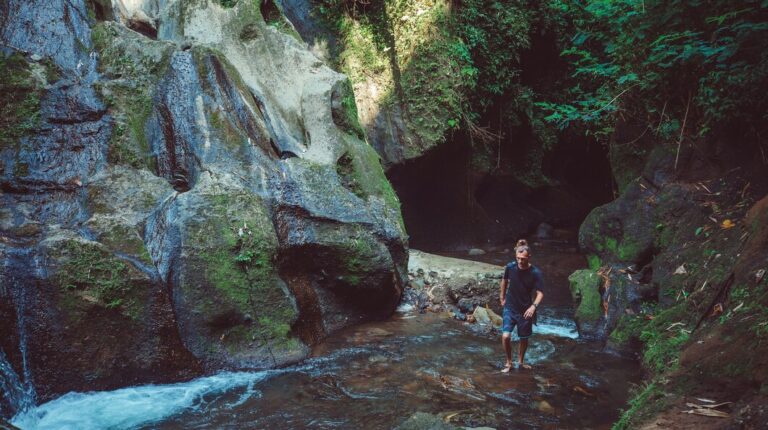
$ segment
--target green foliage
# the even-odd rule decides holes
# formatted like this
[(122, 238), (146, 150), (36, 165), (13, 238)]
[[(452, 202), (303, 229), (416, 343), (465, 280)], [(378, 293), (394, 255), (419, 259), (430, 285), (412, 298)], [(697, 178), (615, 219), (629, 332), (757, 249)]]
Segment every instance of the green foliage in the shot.
[(645, 324), (645, 321), (642, 315), (622, 315), (619, 320), (616, 327), (611, 331), (610, 340), (620, 345), (625, 345), (629, 343), (633, 340), (638, 340)]
[(672, 307), (661, 311), (650, 320), (640, 331), (639, 339), (644, 342), (643, 363), (647, 368), (656, 374), (660, 374), (675, 370), (679, 364), (679, 355), (683, 345), (688, 341), (690, 332), (690, 320), (692, 314), (687, 307), (687, 302), (682, 302)]
[(481, 113), (491, 105), (496, 97), (503, 96), (517, 83), (520, 70), (520, 53), (530, 47), (529, 35), (531, 24), (531, 10), (523, 3), (518, 1), (480, 0), (463, 1), (456, 17), (457, 33), (463, 40), (471, 62), (461, 71), (472, 84), (473, 92), (471, 96), (473, 106)]
[[(563, 99), (540, 102), (539, 106), (548, 112), (547, 120), (563, 128), (573, 125), (585, 127), (588, 132), (604, 139), (611, 131), (618, 114), (629, 114), (645, 120), (658, 136), (665, 139), (678, 138), (682, 133), (704, 135), (719, 125), (744, 124), (747, 132), (758, 133), (768, 107), (760, 91), (768, 81), (768, 3), (747, 0), (738, 2), (722, 0), (707, 2), (688, 0), (658, 1), (626, 0), (593, 0), (574, 2), (554, 0), (547, 4), (553, 14), (558, 14), (571, 25), (562, 55), (568, 59), (572, 67), (568, 91)], [(686, 130), (680, 130), (688, 111)]]
[[(340, 46), (337, 58), (339, 68), (348, 75), (353, 83), (375, 83), (385, 95), (378, 101), (381, 105), (396, 104), (405, 111), (404, 120), (420, 141), (413, 150), (418, 153), (445, 140), (447, 134), (477, 121), (494, 102), (531, 94), (519, 86), (520, 52), (530, 47), (530, 9), (522, 2), (514, 0), (474, 0), (456, 4), (446, 1), (373, 0), (364, 2), (352, 0), (321, 0), (317, 9), (330, 28), (339, 34)], [(530, 119), (533, 97), (512, 115), (521, 115), (537, 129), (549, 127), (542, 121)]]
[(652, 382), (647, 385), (638, 389), (634, 395), (629, 401), (629, 409), (623, 412), (619, 420), (612, 426), (612, 430), (623, 430), (632, 428), (641, 422), (643, 418), (647, 416), (655, 411), (660, 410), (664, 403), (664, 389), (659, 382)]

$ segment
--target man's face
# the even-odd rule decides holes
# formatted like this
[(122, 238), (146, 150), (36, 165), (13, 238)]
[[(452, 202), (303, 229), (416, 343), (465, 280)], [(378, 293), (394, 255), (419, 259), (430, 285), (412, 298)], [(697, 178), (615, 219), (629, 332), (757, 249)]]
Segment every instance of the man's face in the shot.
[(529, 257), (530, 257), (528, 248), (527, 247), (521, 246), (516, 251), (516, 258), (518, 265), (519, 266), (523, 267), (527, 267), (529, 263)]

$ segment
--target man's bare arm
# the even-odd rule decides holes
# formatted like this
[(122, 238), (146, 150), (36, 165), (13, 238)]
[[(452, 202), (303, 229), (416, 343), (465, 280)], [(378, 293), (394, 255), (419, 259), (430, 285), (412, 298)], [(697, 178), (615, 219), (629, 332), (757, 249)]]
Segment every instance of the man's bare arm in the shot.
[(500, 283), (500, 302), (503, 307), (505, 304), (505, 302), (506, 290), (508, 286), (508, 280), (506, 279), (502, 279)]
[(528, 319), (532, 318), (538, 307), (542, 301), (544, 297), (544, 293), (539, 290), (536, 290), (536, 296), (534, 300), (532, 305), (526, 310), (524, 314), (524, 318)]

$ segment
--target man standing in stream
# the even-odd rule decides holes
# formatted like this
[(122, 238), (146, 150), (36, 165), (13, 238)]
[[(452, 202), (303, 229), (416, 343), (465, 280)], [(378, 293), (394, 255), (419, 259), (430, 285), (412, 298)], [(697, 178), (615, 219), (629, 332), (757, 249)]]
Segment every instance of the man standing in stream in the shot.
[[(511, 338), (512, 331), (516, 325), (520, 339), (517, 365), (522, 368), (531, 369), (531, 365), (525, 364), (524, 359), (528, 344), (528, 339), (532, 334), (532, 327), (535, 314), (544, 297), (543, 290), (543, 276), (538, 268), (530, 264), (530, 249), (526, 240), (519, 240), (515, 247), (515, 261), (507, 264), (500, 286), (500, 300), (503, 310), (502, 344), (506, 355), (506, 361), (503, 373), (509, 372), (513, 368)], [(535, 291), (535, 299), (531, 299), (533, 291)]]

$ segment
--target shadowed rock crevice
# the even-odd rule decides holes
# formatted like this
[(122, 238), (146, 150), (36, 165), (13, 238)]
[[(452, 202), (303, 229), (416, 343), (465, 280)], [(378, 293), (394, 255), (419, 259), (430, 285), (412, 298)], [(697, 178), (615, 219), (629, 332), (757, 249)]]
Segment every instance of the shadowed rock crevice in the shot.
[(263, 114), (258, 108), (259, 104), (251, 92), (244, 93), (239, 90), (221, 62), (215, 55), (210, 55), (205, 58), (206, 65), (212, 72), (212, 78), (216, 81), (211, 83), (214, 87), (218, 101), (226, 116), (235, 116), (237, 128), (246, 133), (249, 144), (258, 147), (266, 154), (274, 158), (278, 157), (273, 140), (268, 131)]
[(184, 192), (190, 190), (196, 182), (201, 162), (198, 153), (203, 145), (204, 138), (199, 128), (194, 126), (198, 114), (196, 98), (200, 97), (200, 83), (191, 52), (183, 51), (173, 53), (168, 71), (157, 87), (155, 110), (148, 125), (150, 140), (157, 158), (157, 174), (167, 179), (177, 191)]
[[(316, 345), (326, 337), (326, 333), (323, 323), (322, 308), (317, 294), (313, 285), (312, 276), (306, 273), (291, 273), (280, 275), (285, 279), (289, 289), (296, 299), (299, 312), (297, 320), (292, 326), (292, 333), (300, 338), (302, 342), (308, 345)], [(283, 268), (289, 265), (282, 264)]]

